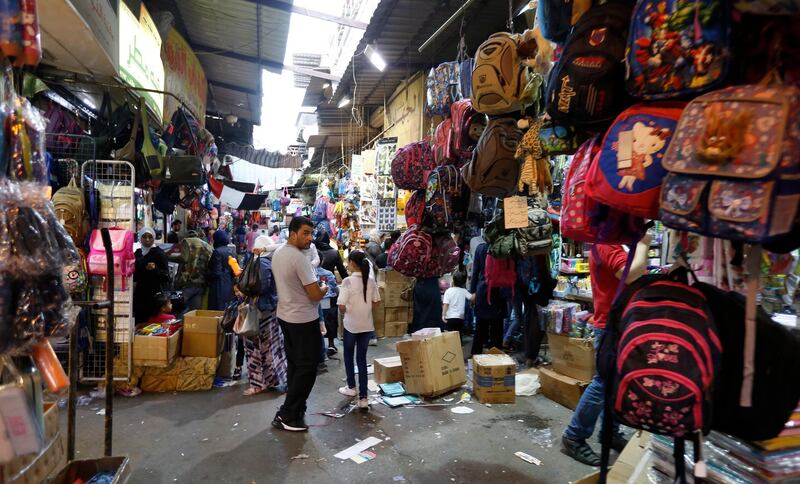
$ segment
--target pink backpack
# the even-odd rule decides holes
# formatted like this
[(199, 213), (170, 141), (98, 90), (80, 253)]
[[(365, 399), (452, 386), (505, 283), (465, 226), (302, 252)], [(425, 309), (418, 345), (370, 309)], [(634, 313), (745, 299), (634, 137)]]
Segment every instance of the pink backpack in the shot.
[[(113, 270), (115, 276), (122, 279), (122, 289), (126, 287), (126, 279), (134, 274), (135, 258), (133, 249), (134, 241), (134, 234), (130, 230), (118, 228), (108, 228), (112, 245)], [(100, 230), (96, 229), (92, 231), (90, 239), (90, 251), (87, 259), (89, 275), (107, 276), (107, 258)]]
[(453, 141), (452, 136), (453, 131), (452, 130), (453, 124), (451, 118), (447, 118), (440, 122), (437, 126), (434, 133), (433, 151), (434, 159), (437, 165), (442, 165), (451, 163), (452, 149), (452, 145)]
[(408, 277), (415, 277), (422, 278), (437, 277), (441, 275), (438, 258), (433, 257), (433, 244), (431, 236), (418, 226), (411, 226), (392, 246), (388, 254), (387, 262), (393, 269)]
[(491, 304), (491, 293), (493, 288), (512, 288), (512, 295), (517, 278), (515, 262), (513, 258), (496, 258), (487, 254), (485, 266), (485, 278), (488, 292), (487, 297), (488, 304)]
[(426, 141), (421, 141), (406, 145), (398, 150), (391, 164), (391, 172), (392, 178), (397, 188), (409, 190), (423, 190), (426, 188), (428, 175), (436, 166), (432, 150), (430, 144)]
[(453, 159), (458, 166), (462, 165), (471, 159), (474, 148), (477, 142), (470, 139), (469, 134), (469, 127), (471, 122), (478, 116), (484, 116), (473, 109), (471, 99), (463, 99), (452, 104), (450, 109), (452, 122), (452, 141), (450, 145), (452, 151), (447, 157)]
[(406, 225), (409, 226), (421, 224), (425, 207), (425, 200), (426, 190), (416, 190), (411, 195), (406, 203), (405, 210)]

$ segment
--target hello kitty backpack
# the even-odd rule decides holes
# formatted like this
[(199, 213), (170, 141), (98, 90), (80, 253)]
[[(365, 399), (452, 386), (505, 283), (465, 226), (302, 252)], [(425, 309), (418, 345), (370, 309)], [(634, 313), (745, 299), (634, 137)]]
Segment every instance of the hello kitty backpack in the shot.
[(685, 106), (684, 102), (655, 102), (634, 105), (620, 114), (608, 130), (603, 140), (600, 151), (587, 176), (586, 189), (588, 195), (599, 202), (635, 216), (653, 219), (658, 218), (661, 186), (666, 171), (662, 166), (662, 159), (676, 128), (678, 120)]

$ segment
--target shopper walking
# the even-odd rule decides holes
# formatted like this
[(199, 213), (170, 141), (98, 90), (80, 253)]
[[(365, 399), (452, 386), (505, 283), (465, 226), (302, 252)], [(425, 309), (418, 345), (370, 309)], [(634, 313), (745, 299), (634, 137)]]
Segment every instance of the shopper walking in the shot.
[[(277, 307), (277, 294), (275, 281), (272, 269), (271, 249), (274, 245), (273, 241), (268, 236), (259, 236), (253, 244), (253, 256), (259, 256), (260, 270), (261, 290), (256, 303), (259, 311), (259, 333), (255, 336), (244, 338), (244, 349), (247, 361), (249, 388), (244, 392), (245, 396), (257, 395), (271, 388), (279, 388), (287, 383), (287, 361), (284, 346), (283, 333), (278, 322), (276, 311)], [(241, 361), (236, 363), (241, 366)]]
[(482, 354), (485, 344), (489, 342), (489, 346), (501, 347), (503, 335), (503, 320), (507, 312), (507, 303), (500, 289), (492, 289), (491, 296), (493, 303), (489, 304), (489, 292), (485, 272), (486, 260), (489, 246), (485, 242), (476, 249), (473, 265), (473, 274), (470, 286), (470, 292), (475, 294), (475, 305), (476, 327), (471, 351), (471, 355)]
[(247, 233), (245, 237), (246, 245), (246, 252), (251, 255), (253, 252), (256, 239), (261, 235), (260, 233), (258, 224), (252, 224), (250, 232)]
[(208, 310), (223, 310), (227, 304), (233, 297), (233, 283), (234, 275), (232, 270), (228, 263), (228, 257), (236, 258), (236, 253), (234, 248), (230, 246), (230, 237), (224, 230), (217, 230), (213, 236), (213, 243), (214, 249), (209, 264), (209, 287)]
[(304, 252), (311, 247), (313, 226), (311, 220), (305, 217), (294, 217), (289, 226), (289, 237), (287, 243), (278, 249), (273, 256), (272, 267), (278, 296), (277, 315), (280, 326), (284, 334), (285, 349), (288, 362), (287, 393), (285, 400), (272, 423), (276, 428), (289, 431), (306, 431), (308, 427), (304, 419), (308, 397), (313, 388), (316, 378), (322, 339), (321, 322), (319, 318), (319, 301), (324, 298), (328, 290), (327, 285), (318, 283), (315, 271)]
[[(607, 320), (618, 287), (623, 275), (628, 255), (622, 246), (595, 244), (590, 254), (590, 277), (594, 309), (592, 322), (595, 334), (595, 351), (599, 351), (604, 334)], [(600, 466), (600, 458), (586, 441), (594, 432), (596, 423), (603, 410), (605, 398), (605, 382), (596, 372), (591, 382), (582, 395), (574, 414), (562, 437), (562, 444), (564, 452), (578, 461), (591, 466)], [(651, 238), (648, 233), (638, 244), (630, 269), (624, 282), (628, 285), (643, 275), (646, 271), (648, 254)], [(619, 431), (619, 424), (615, 421), (611, 447), (620, 452), (628, 442)]]
[(145, 227), (139, 233), (139, 240), (142, 247), (135, 252), (135, 262), (133, 304), (134, 314), (136, 323), (146, 323), (150, 317), (158, 313), (160, 306), (157, 302), (157, 294), (169, 289), (170, 280), (167, 257), (163, 250), (155, 245), (155, 231), (149, 227)]
[[(380, 301), (380, 296), (375, 280), (369, 277), (370, 265), (364, 252), (358, 250), (351, 252), (348, 258), (348, 266), (352, 274), (342, 282), (338, 301), (339, 309), (344, 314), (344, 358), (347, 381), (347, 385), (339, 389), (340, 394), (352, 397), (359, 396), (357, 404), (360, 409), (368, 409), (367, 389), (368, 381), (366, 357), (369, 343), (375, 332), (372, 310), (374, 305)], [(359, 376), (358, 391), (356, 391), (355, 372), (353, 360), (354, 353)]]
[(467, 278), (464, 272), (458, 271), (453, 274), (453, 285), (445, 291), (443, 298), (443, 305), (442, 312), (446, 331), (457, 331), (462, 335), (464, 324), (467, 301), (474, 301), (474, 296), (468, 291), (465, 288)]

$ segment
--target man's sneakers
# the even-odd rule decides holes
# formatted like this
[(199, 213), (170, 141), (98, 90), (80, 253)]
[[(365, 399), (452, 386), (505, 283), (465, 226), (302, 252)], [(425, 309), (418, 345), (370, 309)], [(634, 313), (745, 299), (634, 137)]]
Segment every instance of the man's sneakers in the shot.
[(358, 408), (361, 410), (368, 410), (369, 408), (369, 402), (368, 398), (360, 398), (357, 403)]
[(599, 455), (595, 453), (585, 440), (579, 441), (573, 440), (566, 437), (562, 437), (562, 447), (565, 454), (584, 464), (595, 467), (600, 466), (601, 460)]
[(329, 358), (337, 354), (338, 352), (337, 348), (334, 346), (329, 346), (326, 351), (327, 355)]
[(356, 388), (351, 388), (347, 386), (345, 386), (338, 389), (339, 393), (346, 396), (350, 397), (354, 397), (357, 396), (358, 392), (357, 392)]
[(272, 423), (273, 427), (282, 430), (293, 432), (303, 432), (308, 431), (308, 426), (305, 422), (303, 417), (292, 421), (285, 421), (280, 415), (276, 415)]
[(626, 439), (624, 435), (620, 432), (614, 432), (611, 443), (611, 448), (616, 451), (620, 453), (624, 450), (628, 443), (628, 439)]

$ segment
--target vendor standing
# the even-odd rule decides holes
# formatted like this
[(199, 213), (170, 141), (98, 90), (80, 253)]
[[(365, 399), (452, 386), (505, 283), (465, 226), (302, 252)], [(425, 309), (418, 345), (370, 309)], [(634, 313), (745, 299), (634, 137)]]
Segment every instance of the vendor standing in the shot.
[(158, 313), (160, 306), (157, 302), (156, 295), (168, 288), (170, 280), (167, 257), (163, 250), (155, 245), (155, 231), (149, 227), (145, 227), (139, 233), (139, 240), (142, 247), (135, 252), (134, 292), (133, 297), (134, 314), (136, 323), (146, 323), (150, 317)]

